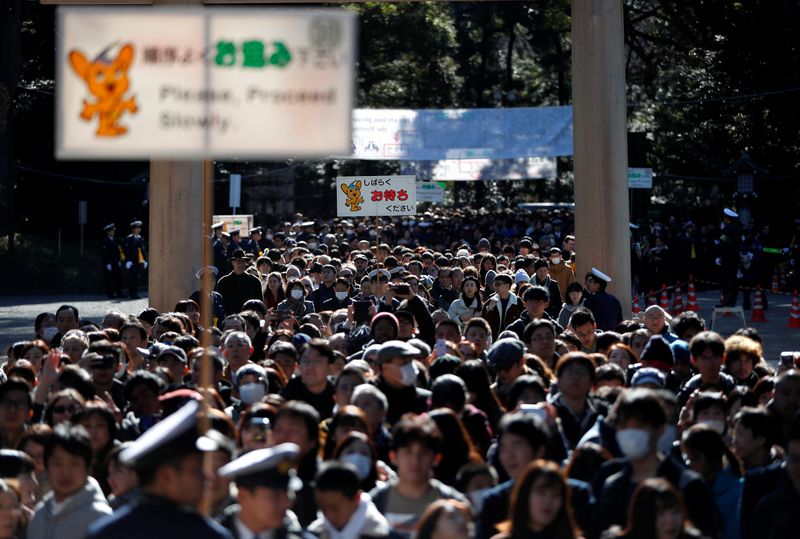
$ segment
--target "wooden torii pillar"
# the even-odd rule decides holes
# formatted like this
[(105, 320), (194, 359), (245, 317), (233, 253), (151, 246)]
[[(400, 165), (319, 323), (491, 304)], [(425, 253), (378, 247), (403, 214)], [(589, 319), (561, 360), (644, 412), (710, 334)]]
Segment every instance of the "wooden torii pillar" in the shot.
[(631, 314), (631, 284), (629, 233), (629, 209), (627, 179), (627, 142), (624, 31), (622, 0), (572, 0), (572, 65), (573, 87), (574, 185), (576, 246), (579, 282), (593, 265), (614, 279), (607, 289), (621, 301), (624, 318)]

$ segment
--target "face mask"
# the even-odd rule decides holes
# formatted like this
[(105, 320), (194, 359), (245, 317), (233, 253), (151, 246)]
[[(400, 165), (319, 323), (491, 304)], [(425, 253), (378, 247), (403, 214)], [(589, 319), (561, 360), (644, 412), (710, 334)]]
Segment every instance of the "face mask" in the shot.
[(354, 229), (350, 228), (348, 229), (346, 229), (346, 234), (349, 235), (354, 235), (355, 232)]
[(319, 245), (315, 242), (309, 242), (308, 245), (309, 249), (313, 250), (317, 248), (318, 246)]
[(408, 387), (413, 386), (416, 382), (417, 377), (418, 373), (416, 365), (412, 361), (401, 367), (402, 380), (401, 381), (402, 385)]
[(44, 339), (49, 343), (51, 341), (58, 331), (57, 327), (47, 327), (42, 329), (42, 331)]
[(301, 299), (304, 295), (302, 290), (295, 288), (291, 291), (291, 297), (295, 299)]
[(620, 448), (625, 457), (635, 460), (639, 459), (646, 455), (650, 449), (650, 432), (642, 429), (629, 428), (617, 431), (616, 436), (617, 441)]
[(272, 240), (274, 236), (272, 235), (274, 234), (266, 234), (265, 236), (267, 240)]
[(561, 262), (561, 258), (559, 257), (554, 257), (550, 259), (552, 264), (557, 265)]
[(659, 452), (667, 454), (672, 450), (674, 440), (676, 439), (677, 431), (677, 427), (674, 425), (666, 425), (662, 433), (657, 440), (656, 445)]
[(699, 420), (698, 423), (706, 425), (710, 428), (716, 432), (721, 435), (725, 433), (725, 421), (720, 420), (703, 419), (705, 420)]
[(348, 292), (346, 291), (336, 291), (335, 294), (336, 298), (340, 301), (341, 301), (345, 300), (348, 296)]
[(358, 479), (363, 481), (368, 477), (372, 467), (372, 459), (368, 456), (358, 453), (354, 453), (341, 456), (340, 459), (342, 462), (351, 464), (355, 467)]
[(266, 395), (266, 389), (262, 383), (248, 383), (239, 387), (239, 393), (241, 401), (246, 404), (252, 404), (260, 401)]

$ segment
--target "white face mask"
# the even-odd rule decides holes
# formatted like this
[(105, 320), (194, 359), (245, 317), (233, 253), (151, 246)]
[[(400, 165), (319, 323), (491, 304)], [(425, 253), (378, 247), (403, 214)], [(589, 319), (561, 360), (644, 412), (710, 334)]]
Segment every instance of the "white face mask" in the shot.
[(336, 291), (335, 294), (336, 298), (340, 301), (341, 301), (345, 300), (348, 296), (348, 292), (346, 291)]
[(42, 333), (44, 338), (48, 343), (51, 341), (58, 331), (57, 327), (47, 327), (42, 329)]
[(704, 419), (697, 422), (697, 423), (706, 425), (710, 428), (716, 432), (721, 435), (725, 433), (725, 422), (721, 420)]
[(352, 453), (340, 457), (340, 461), (351, 464), (355, 467), (358, 479), (363, 481), (368, 477), (373, 465), (372, 460), (369, 456), (364, 455), (360, 453)]
[(402, 378), (401, 382), (404, 386), (408, 387), (413, 386), (416, 382), (418, 371), (416, 366), (413, 361), (404, 365), (401, 369)]
[(239, 393), (241, 401), (246, 404), (252, 404), (260, 401), (266, 395), (266, 389), (262, 383), (248, 383), (239, 387)]
[(651, 434), (648, 430), (641, 429), (630, 428), (617, 431), (616, 438), (621, 451), (628, 458), (634, 460), (640, 459), (648, 453), (650, 449), (650, 438)]
[(313, 250), (317, 248), (318, 247), (318, 243), (314, 242), (309, 242), (308, 245), (309, 249)]
[(291, 291), (291, 297), (295, 299), (301, 299), (304, 295), (302, 290), (295, 288)]
[(561, 260), (561, 258), (559, 257), (554, 257), (550, 259), (552, 264), (556, 265), (560, 264)]
[(656, 445), (659, 452), (667, 454), (671, 451), (677, 434), (677, 427), (674, 425), (666, 425), (662, 433), (657, 440)]

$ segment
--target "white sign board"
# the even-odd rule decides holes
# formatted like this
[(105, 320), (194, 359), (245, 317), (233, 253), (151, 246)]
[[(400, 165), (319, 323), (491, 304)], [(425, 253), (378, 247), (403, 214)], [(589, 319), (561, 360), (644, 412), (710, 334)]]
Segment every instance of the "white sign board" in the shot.
[(252, 227), (253, 229), (254, 218), (252, 214), (245, 214), (241, 215), (214, 215), (212, 221), (213, 224), (224, 222), (222, 230), (225, 232), (229, 232), (236, 229), (240, 230), (240, 239), (245, 240), (249, 238), (249, 232)]
[(543, 157), (531, 157), (527, 158), (495, 160), (487, 159), (456, 159), (433, 161), (401, 161), (401, 174), (415, 174), (419, 179), (441, 181), (509, 180), (525, 180), (549, 178), (555, 177), (557, 171), (555, 158)]
[(352, 153), (344, 156), (356, 159), (385, 160), (503, 159), (513, 159), (521, 157), (548, 157), (572, 155), (572, 106), (554, 107), (486, 109), (408, 110), (400, 109), (357, 109), (353, 111)]
[(628, 168), (628, 187), (632, 189), (640, 188), (643, 189), (652, 189), (653, 171), (651, 168)]
[(356, 15), (343, 10), (292, 10), (172, 8), (69, 8), (59, 8), (57, 62), (57, 157), (71, 159), (169, 158), (173, 159), (303, 157), (322, 156), (349, 152), (354, 81)]
[(417, 182), (416, 189), (417, 202), (423, 202), (440, 203), (444, 201), (445, 192), (446, 190), (444, 182)]
[(341, 217), (374, 216), (415, 215), (417, 198), (416, 180), (415, 176), (354, 176), (352, 177), (337, 177), (336, 182), (337, 204), (337, 215)]

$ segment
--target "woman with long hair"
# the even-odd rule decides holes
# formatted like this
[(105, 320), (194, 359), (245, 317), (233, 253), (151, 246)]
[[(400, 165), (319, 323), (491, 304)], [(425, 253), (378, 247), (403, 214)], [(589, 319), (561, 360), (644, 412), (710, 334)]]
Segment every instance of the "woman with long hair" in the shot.
[(439, 408), (431, 411), (429, 415), (437, 425), (447, 443), (447, 458), (442, 459), (434, 469), (434, 478), (450, 486), (454, 486), (456, 482), (456, 477), (462, 466), (472, 463), (476, 464), (484, 461), (474, 445), (471, 437), (465, 428), (460, 418), (449, 408)]
[(463, 325), (472, 318), (480, 315), (483, 305), (480, 293), (480, 285), (478, 279), (474, 277), (465, 277), (461, 284), (461, 293), (458, 299), (452, 302), (448, 310), (449, 317), (455, 321), (463, 328)]
[(468, 360), (455, 370), (455, 375), (462, 379), (466, 385), (469, 397), (469, 403), (485, 413), (488, 418), (493, 432), (497, 432), (497, 427), (501, 417), (505, 411), (502, 406), (495, 393), (491, 389), (488, 371), (481, 360)]
[(743, 487), (743, 474), (740, 462), (733, 452), (726, 444), (721, 434), (706, 424), (695, 424), (684, 432), (681, 441), (682, 455), (686, 465), (691, 469), (700, 474), (710, 487), (713, 493), (719, 513), (723, 517), (722, 522), (723, 535), (727, 538), (740, 538), (740, 505)]
[(514, 487), (512, 493), (508, 520), (497, 527), (504, 533), (494, 536), (498, 539), (576, 539), (582, 537), (573, 519), (570, 504), (570, 495), (567, 483), (558, 465), (553, 462), (539, 459), (528, 465)]
[(613, 527), (602, 534), (600, 539), (614, 539), (618, 538), (633, 539), (689, 539), (702, 537), (699, 531), (692, 526), (687, 519), (687, 513), (681, 495), (667, 480), (660, 478), (650, 478), (641, 482), (634, 493), (628, 509), (628, 520), (626, 528)]
[(264, 302), (268, 309), (275, 309), (279, 303), (286, 299), (286, 294), (284, 288), (282, 276), (279, 272), (272, 272), (268, 274), (266, 286), (263, 295)]

